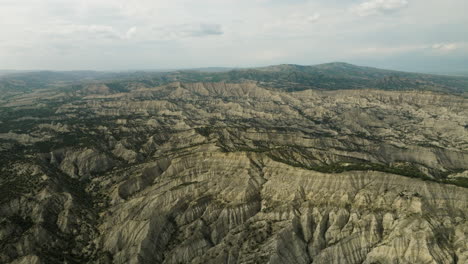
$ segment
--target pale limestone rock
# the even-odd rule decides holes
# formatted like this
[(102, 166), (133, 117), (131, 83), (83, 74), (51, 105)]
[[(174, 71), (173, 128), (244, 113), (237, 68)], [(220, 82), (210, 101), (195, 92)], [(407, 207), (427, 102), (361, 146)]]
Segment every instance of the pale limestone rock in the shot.
[[(8, 179), (34, 182), (30, 191), (8, 197), (0, 205), (0, 239), (4, 246), (0, 253), (0, 262), (63, 263), (63, 259), (42, 260), (42, 255), (51, 256), (50, 252), (59, 252), (71, 262), (86, 263), (347, 263), (466, 263), (468, 259), (468, 194), (465, 188), (434, 181), (447, 174), (449, 183), (464, 180), (468, 167), (467, 100), (464, 96), (412, 91), (377, 91), (371, 90), (286, 92), (249, 82), (236, 84), (218, 83), (177, 83), (156, 87), (135, 87), (124, 93), (112, 94), (103, 86), (87, 87), (83, 97), (61, 105), (56, 112), (64, 118), (83, 121), (77, 125), (68, 125), (61, 133), (79, 132), (94, 140), (72, 148), (57, 148), (46, 154), (33, 155), (9, 167)], [(30, 134), (4, 133), (0, 137), (26, 144), (34, 144), (38, 138), (58, 137), (56, 143), (61, 143), (58, 132), (64, 127), (37, 125)], [(371, 169), (345, 171), (346, 167), (356, 164), (377, 164), (395, 169), (413, 166), (434, 182), (419, 179)], [(343, 165), (344, 173), (323, 173), (318, 171), (323, 165)], [(91, 125), (80, 119), (85, 112), (99, 121)]]

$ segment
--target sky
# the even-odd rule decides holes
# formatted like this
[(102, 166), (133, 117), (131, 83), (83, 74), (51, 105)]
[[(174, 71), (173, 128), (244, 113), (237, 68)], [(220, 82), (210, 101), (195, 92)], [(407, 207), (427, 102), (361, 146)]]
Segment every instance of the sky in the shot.
[(0, 0), (0, 69), (30, 70), (35, 69), (60, 70), (144, 70), (209, 67), (253, 67), (286, 63), (308, 65), (337, 61), (384, 68), (424, 72), (435, 72), (468, 71), (468, 0), (220, 0), (51, 0)]

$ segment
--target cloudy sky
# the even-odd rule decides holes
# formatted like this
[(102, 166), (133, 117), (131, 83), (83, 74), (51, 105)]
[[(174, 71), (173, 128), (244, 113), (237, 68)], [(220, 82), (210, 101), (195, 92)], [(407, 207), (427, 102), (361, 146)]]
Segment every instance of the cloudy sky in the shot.
[(70, 70), (80, 69), (103, 70), (160, 69), (222, 66), (229, 67), (246, 67), (288, 63), (308, 65), (337, 61), (342, 61), (363, 65), (405, 70), (433, 72), (468, 71), (468, 0), (198, 0), (6, 0), (0, 0), (0, 69), (37, 69)]

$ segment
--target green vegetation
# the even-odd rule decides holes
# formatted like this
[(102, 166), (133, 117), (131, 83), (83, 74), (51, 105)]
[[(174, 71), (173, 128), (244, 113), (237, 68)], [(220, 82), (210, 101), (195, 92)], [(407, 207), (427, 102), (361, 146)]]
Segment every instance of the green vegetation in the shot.
[(18, 197), (24, 194), (32, 192), (38, 188), (39, 188), (38, 184), (40, 180), (37, 176), (33, 176), (30, 172), (19, 173), (14, 169), (14, 165), (22, 167), (22, 162), (26, 160), (30, 160), (30, 158), (26, 157), (25, 158), (24, 147), (15, 144), (15, 147), (7, 152), (0, 152), (0, 164), (3, 164), (0, 168), (0, 203), (6, 202)]
[(377, 171), (395, 174), (413, 178), (417, 178), (425, 180), (434, 180), (423, 173), (417, 168), (409, 164), (402, 165), (396, 166), (391, 166), (383, 164), (375, 163), (338, 163), (318, 165), (314, 165), (312, 166), (280, 158), (276, 156), (270, 154), (269, 157), (276, 161), (290, 165), (296, 167), (300, 167), (305, 169), (312, 170), (325, 173), (340, 173), (348, 171)]
[(27, 230), (32, 227), (34, 223), (33, 223), (32, 219), (28, 216), (29, 217), (24, 218), (17, 214), (14, 215), (10, 217), (9, 218), (10, 222), (14, 223), (19, 226), (20, 226), (22, 230)]
[(443, 183), (456, 185), (457, 186), (468, 188), (468, 178), (457, 178), (453, 179), (447, 180), (442, 181)]
[(451, 184), (462, 187), (468, 188), (468, 178), (463, 178), (447, 179), (446, 176), (440, 175), (440, 178), (436, 179), (430, 177), (423, 173), (416, 167), (410, 164), (407, 164), (395, 166), (389, 166), (384, 164), (372, 163), (338, 163), (310, 166), (284, 159), (280, 158), (270, 154), (269, 157), (276, 161), (287, 164), (291, 166), (304, 168), (305, 169), (312, 170), (325, 173), (340, 173), (348, 171), (377, 171), (400, 175), (412, 178), (416, 178), (428, 181), (432, 181), (447, 184)]
[(44, 118), (48, 119), (54, 116), (56, 109), (52, 107), (46, 106), (48, 107), (29, 108), (25, 109), (5, 108), (0, 108), (0, 120), (3, 122), (0, 127), (0, 133), (8, 133), (9, 131), (24, 132), (28, 131), (37, 124), (44, 121), (39, 119)]
[(114, 82), (110, 83), (106, 83), (106, 87), (107, 86), (109, 87), (111, 91), (116, 92), (127, 92), (130, 90), (126, 87), (125, 83), (121, 82)]
[(201, 135), (207, 137), (215, 131), (216, 130), (212, 127), (197, 127), (199, 128), (195, 128), (195, 131)]

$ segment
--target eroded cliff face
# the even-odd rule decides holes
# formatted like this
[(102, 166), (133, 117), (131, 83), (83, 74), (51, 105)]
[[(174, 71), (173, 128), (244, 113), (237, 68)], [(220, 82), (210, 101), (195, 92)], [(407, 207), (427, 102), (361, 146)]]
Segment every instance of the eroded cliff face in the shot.
[(126, 179), (110, 188), (102, 188), (111, 199), (107, 210), (101, 217), (99, 248), (112, 254), (114, 263), (256, 263), (458, 263), (467, 262), (466, 235), (466, 209), (468, 205), (468, 192), (464, 188), (427, 182), (386, 173), (371, 171), (358, 171), (336, 174), (327, 174), (289, 166), (259, 154), (239, 153), (221, 153), (215, 150), (209, 151), (197, 147), (190, 150), (193, 154), (170, 158), (172, 163), (163, 171), (157, 170), (152, 181), (129, 190), (128, 185), (143, 182), (144, 172), (160, 166), (153, 163), (144, 166), (136, 178)]
[[(463, 96), (415, 91), (397, 92), (370, 90), (284, 92), (248, 83), (237, 84), (217, 83), (177, 83), (151, 88), (135, 85), (126, 93), (112, 93), (104, 89), (85, 89), (69, 94), (62, 94), (47, 104), (55, 106), (52, 116), (40, 116), (24, 128), (5, 131), (1, 147), (4, 166), (2, 170), (0, 217), (0, 262), (11, 263), (362, 263), (468, 263), (468, 190), (465, 186), (468, 180), (468, 100)], [(44, 99), (39, 91), (22, 107), (39, 108)], [(5, 124), (24, 124), (16, 119)], [(5, 155), (14, 151), (22, 155)]]

